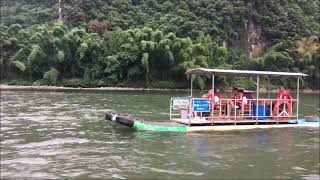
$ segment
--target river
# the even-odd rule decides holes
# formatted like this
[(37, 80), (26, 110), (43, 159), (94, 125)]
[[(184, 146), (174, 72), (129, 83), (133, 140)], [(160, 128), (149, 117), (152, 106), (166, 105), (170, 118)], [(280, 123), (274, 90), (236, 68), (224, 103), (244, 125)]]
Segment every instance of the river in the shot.
[[(154, 179), (187, 179), (229, 179), (233, 178), (242, 179), (266, 179), (283, 178), (306, 179), (319, 179), (319, 130), (312, 128), (296, 128), (274, 129), (225, 132), (217, 132), (194, 134), (159, 132), (137, 131), (104, 120), (105, 112), (112, 111), (131, 114), (139, 118), (146, 118), (159, 121), (168, 120), (169, 102), (170, 97), (179, 96), (188, 96), (185, 92), (145, 92), (140, 91), (128, 92), (122, 91), (94, 92), (37, 92), (15, 91), (2, 91), (1, 96), (1, 178), (35, 178), (48, 179), (75, 178)], [(319, 95), (301, 94), (301, 115), (313, 115), (318, 112), (319, 104)]]

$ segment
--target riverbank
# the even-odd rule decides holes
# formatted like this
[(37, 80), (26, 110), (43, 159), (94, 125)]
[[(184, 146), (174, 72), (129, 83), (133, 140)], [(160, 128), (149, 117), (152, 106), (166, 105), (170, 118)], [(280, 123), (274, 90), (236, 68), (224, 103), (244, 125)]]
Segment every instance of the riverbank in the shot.
[(102, 87), (92, 88), (88, 88), (76, 87), (78, 88), (72, 87), (52, 86), (26, 86), (14, 85), (10, 85), (0, 84), (0, 90), (3, 91), (155, 91), (174, 92), (189, 91), (189, 89), (177, 89), (157, 88), (141, 88), (123, 87)]
[[(0, 90), (3, 91), (152, 91), (173, 92), (187, 92), (191, 90), (189, 89), (179, 89), (159, 88), (142, 88), (122, 87), (107, 87), (87, 88), (78, 87), (76, 88), (72, 87), (52, 86), (30, 86), (12, 85), (0, 84)], [(304, 89), (300, 91), (301, 93), (314, 94), (320, 94), (320, 90), (319, 90)], [(268, 91), (265, 89), (260, 89), (260, 92), (264, 93)], [(270, 90), (270, 92), (277, 92), (276, 88), (275, 90)], [(227, 91), (228, 93), (228, 90), (224, 90)]]

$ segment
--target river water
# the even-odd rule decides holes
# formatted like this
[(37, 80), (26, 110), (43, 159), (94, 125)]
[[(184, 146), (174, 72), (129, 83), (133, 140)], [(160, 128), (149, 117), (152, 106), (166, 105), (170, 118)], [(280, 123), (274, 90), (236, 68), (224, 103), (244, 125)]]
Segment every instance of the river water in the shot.
[[(137, 131), (104, 120), (105, 112), (112, 111), (131, 114), (139, 118), (146, 118), (159, 121), (168, 120), (168, 107), (170, 97), (179, 96), (187, 96), (187, 93), (131, 92), (36, 92), (2, 91), (1, 96), (1, 178), (25, 178), (58, 179), (70, 177), (76, 178), (153, 179), (229, 179), (233, 178), (248, 179), (264, 179), (283, 178), (306, 179), (319, 179), (319, 130), (312, 128), (294, 128), (223, 132), (217, 132), (194, 134), (159, 132)], [(319, 106), (319, 95), (301, 95), (301, 115), (311, 115), (317, 113)]]

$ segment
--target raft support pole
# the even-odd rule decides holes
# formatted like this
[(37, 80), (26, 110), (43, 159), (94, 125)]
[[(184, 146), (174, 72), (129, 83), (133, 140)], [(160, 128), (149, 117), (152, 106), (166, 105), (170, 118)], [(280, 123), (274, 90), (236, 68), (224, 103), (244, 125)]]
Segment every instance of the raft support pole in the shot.
[(300, 79), (298, 76), (297, 81), (297, 122), (299, 118), (299, 83)]
[(190, 96), (192, 99), (193, 86), (193, 75), (191, 75), (190, 79), (191, 79), (190, 83), (191, 81), (191, 87), (190, 92), (191, 90), (190, 94), (191, 92)]
[(259, 100), (259, 75), (257, 75), (257, 80), (256, 93), (256, 97), (257, 95), (256, 99), (257, 97), (256, 106), (256, 124), (258, 124), (259, 108), (258, 109), (259, 103), (258, 105), (259, 101), (258, 98)]
[[(215, 85), (214, 86), (215, 81), (215, 77), (216, 76), (212, 75), (212, 88), (214, 91)], [(212, 125), (214, 123), (213, 120), (213, 115), (214, 107), (210, 107), (212, 108), (210, 115), (211, 113), (211, 117)], [(214, 99), (214, 97), (212, 97), (211, 101), (213, 101)], [(209, 103), (212, 104), (211, 102)]]

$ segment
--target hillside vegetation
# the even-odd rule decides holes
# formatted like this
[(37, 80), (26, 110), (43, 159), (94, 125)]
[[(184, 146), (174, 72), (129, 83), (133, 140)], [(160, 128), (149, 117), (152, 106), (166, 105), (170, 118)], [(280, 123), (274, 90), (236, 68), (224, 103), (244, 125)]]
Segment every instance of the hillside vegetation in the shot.
[[(188, 87), (187, 78), (184, 73), (187, 69), (198, 67), (234, 69), (242, 69), (299, 72), (308, 73), (309, 77), (303, 80), (303, 87), (320, 89), (320, 60), (319, 39), (320, 17), (319, 8), (320, 4), (318, 0), (271, 0), (267, 1), (253, 0), (132, 0), (95, 0), (63, 0), (59, 1), (45, 0), (1, 0), (1, 9), (0, 42), (1, 52), (1, 81), (13, 84), (57, 85), (90, 87), (103, 86), (137, 86), (179, 88)], [(246, 88), (254, 87), (255, 79), (247, 78), (227, 78), (219, 77), (216, 82), (222, 86), (238, 86)], [(289, 87), (295, 87), (295, 82), (290, 79), (272, 79), (272, 85), (283, 84)], [(203, 77), (196, 77), (195, 82), (198, 88), (203, 88), (210, 83), (210, 79)], [(264, 86), (269, 85), (267, 80), (262, 82)]]

